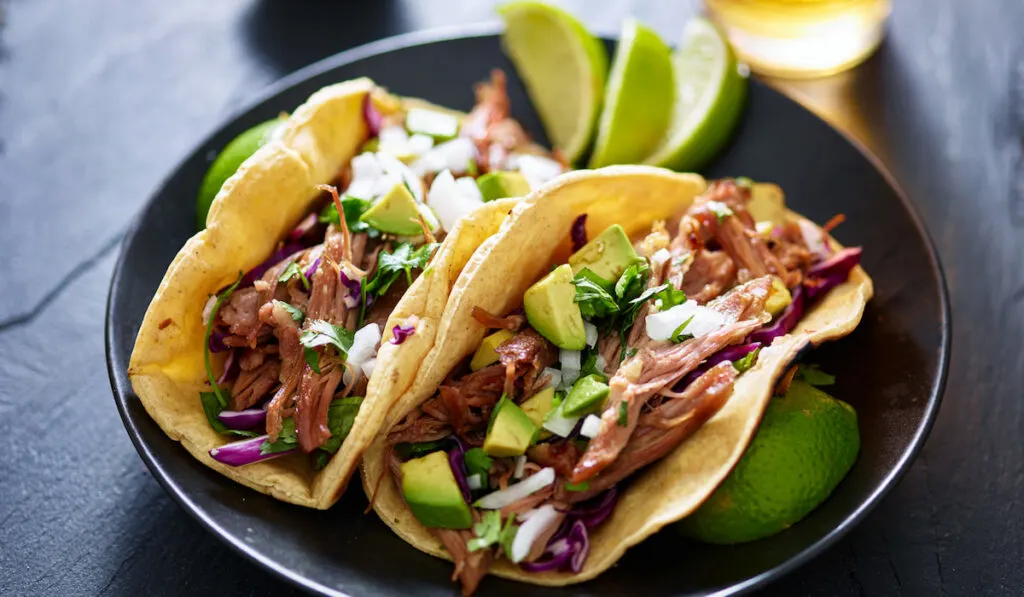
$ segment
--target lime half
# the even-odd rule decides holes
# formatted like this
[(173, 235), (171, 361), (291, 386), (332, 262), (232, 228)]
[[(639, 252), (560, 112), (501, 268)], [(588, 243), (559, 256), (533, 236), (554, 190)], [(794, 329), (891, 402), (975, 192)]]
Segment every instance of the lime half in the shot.
[(522, 0), (508, 3), (497, 9), (507, 26), (502, 38), (504, 48), (524, 82), (531, 99), (539, 114), (552, 144), (561, 150), (568, 162), (575, 162), (588, 147), (601, 105), (608, 65), (608, 59), (603, 43), (588, 32), (580, 22), (563, 10), (536, 1)]
[(197, 229), (201, 230), (206, 227), (206, 221), (209, 210), (215, 198), (225, 181), (233, 175), (245, 160), (253, 154), (271, 138), (278, 125), (282, 123), (283, 119), (274, 119), (257, 125), (245, 131), (228, 143), (215, 159), (204, 176), (197, 198)]
[(671, 123), (658, 148), (646, 159), (644, 163), (680, 170), (695, 170), (707, 164), (726, 144), (742, 112), (747, 89), (747, 78), (739, 70), (735, 56), (723, 34), (708, 19), (696, 18), (687, 23), (681, 47), (672, 57), (675, 85), (675, 99)]
[(614, 164), (629, 164), (641, 162), (658, 146), (670, 121), (674, 90), (670, 49), (655, 32), (633, 19), (628, 19), (625, 23), (614, 58), (605, 95), (605, 106), (600, 118), (595, 146), (589, 165), (593, 168)]
[(782, 531), (806, 516), (826, 499), (850, 470), (858, 454), (860, 443), (856, 413), (851, 406), (802, 381), (793, 381), (785, 396), (772, 398), (754, 438), (732, 472), (700, 508), (679, 523), (684, 533), (709, 543), (732, 544), (756, 540)]

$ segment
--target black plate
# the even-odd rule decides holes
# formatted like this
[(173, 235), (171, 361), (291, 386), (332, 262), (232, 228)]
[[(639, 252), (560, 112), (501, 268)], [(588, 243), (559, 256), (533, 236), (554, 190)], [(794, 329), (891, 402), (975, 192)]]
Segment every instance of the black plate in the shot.
[[(829, 500), (799, 524), (772, 538), (736, 547), (712, 547), (685, 540), (669, 528), (629, 551), (619, 564), (596, 580), (561, 590), (530, 587), (530, 594), (700, 594), (714, 591), (739, 592), (771, 581), (809, 560), (849, 530), (894, 486), (919, 451), (936, 415), (946, 374), (950, 340), (949, 307), (942, 273), (930, 239), (906, 198), (872, 157), (799, 105), (755, 80), (751, 85), (749, 104), (735, 141), (706, 173), (710, 176), (743, 176), (780, 183), (791, 207), (821, 223), (837, 212), (848, 216), (836, 235), (843, 244), (864, 246), (863, 262), (877, 288), (860, 327), (846, 339), (818, 349), (812, 358), (840, 379), (832, 393), (854, 405), (860, 417), (862, 452), (853, 469)], [(167, 265), (194, 230), (194, 197), (213, 153), (246, 128), (295, 107), (323, 85), (365, 75), (396, 92), (463, 109), (472, 107), (472, 85), (498, 66), (509, 74), (514, 115), (541, 140), (540, 124), (492, 29), (451, 37), (422, 33), (384, 40), (337, 55), (282, 80), (261, 99), (203, 142), (171, 175), (151, 199), (126, 238), (112, 282), (106, 329), (109, 371), (116, 402), (134, 444), (157, 479), (186, 510), (235, 549), (289, 581), (326, 594), (455, 595), (450, 563), (422, 554), (393, 535), (375, 516), (362, 514), (366, 501), (356, 480), (347, 495), (329, 512), (320, 512), (287, 505), (236, 484), (204, 467), (164, 434), (145, 412), (126, 376), (127, 363), (141, 319)], [(525, 586), (491, 577), (482, 584), (481, 595), (520, 595)]]

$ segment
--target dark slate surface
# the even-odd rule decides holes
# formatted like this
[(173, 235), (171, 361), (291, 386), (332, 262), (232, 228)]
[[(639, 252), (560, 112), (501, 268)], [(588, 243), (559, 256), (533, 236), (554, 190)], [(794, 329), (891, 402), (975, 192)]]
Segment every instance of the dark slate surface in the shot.
[[(291, 590), (208, 535), (158, 487), (136, 455), (113, 408), (103, 360), (102, 318), (118, 240), (147, 195), (197, 141), (271, 81), (318, 58), (392, 33), (492, 19), (490, 1), (242, 1), (0, 0), (0, 237), (5, 254), (0, 264), (0, 438), (0, 595), (291, 594)], [(822, 81), (781, 85), (874, 150), (915, 202), (935, 237), (947, 270), (954, 314), (952, 366), (943, 408), (926, 448), (905, 480), (863, 524), (825, 554), (765, 592), (782, 595), (1017, 595), (1024, 591), (1024, 447), (1024, 356), (1019, 342), (1024, 320), (1024, 7), (1018, 1), (899, 0), (886, 44), (875, 58), (852, 73)], [(694, 3), (635, 3), (637, 15), (675, 41)], [(598, 31), (614, 31), (630, 4), (611, 0), (566, 2)]]

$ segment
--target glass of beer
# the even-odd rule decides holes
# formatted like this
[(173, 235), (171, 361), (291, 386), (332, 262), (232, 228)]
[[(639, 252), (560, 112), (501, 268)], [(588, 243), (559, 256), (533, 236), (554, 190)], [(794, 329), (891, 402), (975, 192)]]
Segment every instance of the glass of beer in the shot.
[(891, 10), (891, 0), (704, 0), (707, 14), (722, 27), (740, 58), (756, 71), (767, 75), (794, 78), (808, 78), (828, 75), (851, 68), (866, 59), (878, 46), (883, 38), (885, 21)]

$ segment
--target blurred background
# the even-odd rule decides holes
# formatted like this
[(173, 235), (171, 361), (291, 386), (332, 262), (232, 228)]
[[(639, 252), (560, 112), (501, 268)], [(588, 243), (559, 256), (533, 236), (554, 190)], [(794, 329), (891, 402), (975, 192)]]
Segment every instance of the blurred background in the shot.
[[(273, 81), (321, 58), (387, 36), (425, 29), (498, 26), (493, 2), (481, 0), (177, 0), (172, 3), (150, 0), (0, 0), (0, 281), (0, 437), (33, 437), (34, 442), (9, 441), (0, 460), (0, 594), (166, 594), (169, 584), (201, 593), (290, 594), (290, 589), (233, 553), (188, 517), (153, 480), (129, 442), (110, 399), (102, 345), (104, 305), (119, 242), (132, 219), (158, 184), (197, 143)], [(765, 79), (869, 147), (908, 192), (939, 246), (950, 284), (956, 325), (949, 391), (931, 440), (907, 477), (866, 521), (821, 557), (768, 590), (779, 595), (1018, 594), (1022, 585), (1024, 460), (1018, 443), (1024, 420), (1019, 398), (1024, 376), (1024, 356), (1013, 340), (1024, 326), (1024, 142), (1024, 5), (1018, 0), (895, 0), (879, 52), (854, 69), (820, 79)], [(616, 34), (623, 18), (634, 14), (675, 44), (687, 19), (702, 9), (698, 1), (567, 0), (561, 3), (599, 34)]]

